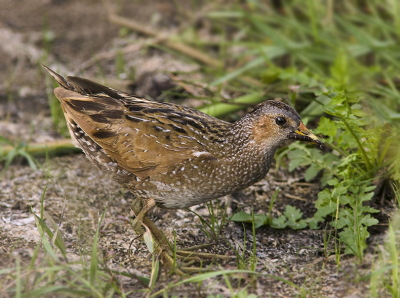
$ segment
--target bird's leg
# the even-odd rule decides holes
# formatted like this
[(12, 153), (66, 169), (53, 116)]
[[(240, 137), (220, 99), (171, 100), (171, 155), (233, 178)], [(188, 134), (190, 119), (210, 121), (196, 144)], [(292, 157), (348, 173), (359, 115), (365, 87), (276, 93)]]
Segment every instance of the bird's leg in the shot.
[(156, 203), (155, 203), (154, 199), (143, 200), (139, 199), (135, 199), (132, 203), (131, 207), (136, 216), (134, 220), (132, 225), (134, 230), (136, 234), (140, 235), (144, 233), (144, 228), (143, 230), (142, 224), (146, 215), (148, 211), (154, 207)]
[[(171, 270), (173, 270), (180, 275), (184, 275), (181, 270), (176, 268), (175, 258), (183, 259), (186, 261), (201, 261), (201, 259), (206, 259), (210, 260), (217, 259), (232, 259), (232, 256), (226, 256), (209, 253), (200, 253), (181, 250), (173, 251), (173, 247), (169, 242), (164, 235), (156, 226), (153, 221), (146, 217), (148, 211), (156, 205), (154, 199), (149, 199), (143, 200), (137, 199), (132, 202), (131, 208), (137, 216), (133, 222), (133, 230), (139, 235), (144, 233), (143, 225), (149, 229), (152, 235), (155, 249), (157, 254), (160, 254), (166, 266)], [(199, 272), (200, 268), (187, 268), (186, 266), (183, 270), (187, 272), (193, 271), (194, 272)]]
[(152, 235), (154, 242), (156, 248), (160, 248), (167, 251), (171, 252), (171, 247), (168, 241), (164, 235), (149, 218), (146, 217), (147, 212), (153, 208), (156, 204), (155, 199), (149, 199), (143, 200), (139, 199), (135, 199), (132, 203), (131, 207), (134, 212), (136, 216), (133, 222), (133, 228), (136, 234), (140, 235), (145, 232), (143, 228), (142, 224), (146, 226), (150, 231)]
[(157, 254), (161, 255), (166, 267), (171, 270), (175, 270), (176, 274), (183, 275), (185, 274), (180, 270), (175, 268), (176, 266), (173, 256), (172, 250), (170, 245), (168, 241), (164, 235), (146, 215), (149, 210), (155, 206), (155, 202), (154, 199), (145, 200), (135, 199), (132, 203), (131, 207), (135, 214), (137, 215), (132, 225), (135, 232), (139, 235), (143, 234), (144, 230), (142, 225), (145, 225), (151, 233), (153, 238), (154, 244), (155, 249)]

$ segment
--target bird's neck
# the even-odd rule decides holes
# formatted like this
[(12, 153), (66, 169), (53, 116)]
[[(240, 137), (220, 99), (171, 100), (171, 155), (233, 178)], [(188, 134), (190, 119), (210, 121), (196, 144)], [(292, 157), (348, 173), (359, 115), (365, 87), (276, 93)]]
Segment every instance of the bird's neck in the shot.
[(279, 144), (275, 144), (271, 142), (267, 143), (270, 140), (265, 140), (265, 142), (259, 142), (254, 139), (254, 130), (253, 132), (255, 118), (246, 116), (237, 121), (233, 123), (230, 129), (228, 140), (234, 146), (236, 150), (239, 154), (246, 154), (250, 153), (251, 157), (247, 156), (246, 159), (253, 159), (258, 162), (267, 162), (271, 160)]
[(272, 145), (270, 146), (264, 146), (261, 144), (257, 144), (252, 137), (252, 126), (245, 123), (237, 123), (237, 122), (232, 125), (228, 139), (229, 148), (225, 151), (225, 161), (227, 165), (237, 173), (236, 177), (236, 181), (238, 189), (252, 184), (263, 178), (268, 171), (274, 156), (277, 146)]

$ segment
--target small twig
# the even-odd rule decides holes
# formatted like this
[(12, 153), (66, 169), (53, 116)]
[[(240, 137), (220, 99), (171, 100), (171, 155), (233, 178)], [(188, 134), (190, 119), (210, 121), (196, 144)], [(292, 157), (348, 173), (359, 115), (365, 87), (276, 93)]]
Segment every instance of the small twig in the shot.
[[(190, 22), (186, 22), (180, 25), (179, 28), (169, 33), (158, 33), (152, 29), (144, 26), (132, 20), (117, 16), (114, 12), (109, 1), (103, 0), (103, 3), (108, 13), (110, 22), (113, 22), (121, 26), (125, 26), (146, 35), (153, 37), (153, 39), (149, 39), (140, 44), (131, 44), (121, 49), (109, 51), (97, 54), (97, 55), (81, 65), (76, 71), (78, 72), (88, 68), (95, 64), (100, 60), (105, 60), (114, 58), (119, 53), (125, 54), (137, 51), (144, 47), (162, 43), (170, 47), (169, 44), (174, 42), (169, 42), (165, 43), (172, 35), (176, 35), (187, 28), (190, 24), (195, 22), (204, 15), (204, 11), (209, 10), (211, 6), (207, 6), (193, 17), (192, 17)], [(213, 59), (200, 52), (196, 53), (197, 49), (187, 48), (187, 47), (183, 50), (188, 50), (195, 55), (194, 59), (198, 60), (204, 63), (201, 59), (206, 59), (210, 63)], [(211, 62), (214, 66), (219, 65), (219, 61), (215, 62)], [(181, 49), (183, 48), (178, 46), (177, 50)]]
[(300, 182), (296, 182), (291, 184), (293, 186), (298, 186), (313, 187), (317, 185), (314, 183)]
[(292, 199), (304, 201), (308, 201), (307, 200), (298, 196), (293, 195), (286, 193), (284, 193), (285, 196)]
[(297, 182), (303, 178), (296, 178), (294, 179), (293, 179), (289, 181), (273, 181), (273, 184), (280, 185), (291, 185), (295, 183), (299, 183)]
[[(136, 45), (128, 46), (122, 50), (112, 51), (106, 53), (100, 54), (87, 62), (80, 69), (86, 68), (94, 64), (101, 59), (109, 59), (114, 57), (118, 52), (127, 53), (139, 49), (144, 46), (149, 46), (157, 44), (162, 44), (167, 47), (209, 66), (216, 68), (221, 68), (224, 63), (207, 55), (197, 49), (175, 40), (171, 40), (170, 37), (174, 35), (178, 35), (181, 31), (185, 30), (191, 23), (195, 23), (199, 19), (204, 16), (206, 11), (208, 11), (215, 6), (212, 4), (208, 5), (191, 17), (187, 17), (190, 21), (182, 23), (179, 28), (169, 33), (159, 33), (155, 30), (151, 28), (134, 21), (134, 20), (119, 16), (113, 11), (112, 4), (107, 0), (103, 0), (104, 5), (108, 13), (108, 17), (109, 21), (120, 26), (131, 28), (136, 31), (154, 38), (140, 45)], [(247, 84), (262, 88), (264, 84), (254, 78), (246, 76), (240, 76), (241, 81)]]
[(206, 84), (201, 85), (190, 82), (190, 83), (184, 80), (182, 80), (174, 74), (170, 73), (169, 76), (175, 83), (181, 87), (187, 92), (192, 95), (196, 96), (189, 86), (192, 86), (200, 88), (210, 93), (213, 93), (207, 88)]
[(129, 247), (128, 248), (128, 258), (130, 263), (133, 264), (131, 252), (131, 248), (133, 244), (133, 242), (142, 237), (142, 235), (141, 235), (134, 237), (130, 243)]
[(108, 17), (110, 22), (121, 26), (130, 28), (134, 30), (150, 36), (155, 37), (159, 39), (159, 43), (161, 43), (168, 47), (196, 60), (210, 66), (217, 68), (221, 66), (220, 61), (210, 57), (202, 52), (194, 48), (184, 44), (180, 42), (169, 40), (166, 36), (159, 34), (154, 30), (142, 25), (138, 23), (133, 20), (122, 17), (112, 13)]
[[(121, 26), (130, 28), (136, 31), (141, 33), (155, 38), (155, 43), (161, 43), (168, 47), (184, 54), (188, 56), (205, 64), (209, 65), (213, 67), (220, 67), (221, 65), (220, 61), (216, 60), (201, 52), (196, 49), (179, 42), (168, 40), (172, 34), (160, 34), (155, 30), (151, 28), (145, 26), (131, 19), (128, 19), (117, 15), (113, 10), (109, 1), (107, 0), (102, 0), (105, 6), (108, 13), (109, 21), (113, 23)], [(210, 7), (206, 6), (205, 9), (196, 14), (196, 16), (192, 20), (192, 22), (200, 18)], [(187, 28), (188, 24), (182, 24), (177, 30), (182, 30)]]
[(131, 44), (121, 49), (104, 52), (98, 54), (84, 63), (80, 65), (76, 72), (79, 72), (85, 70), (100, 61), (98, 60), (105, 60), (114, 58), (118, 53), (126, 54), (140, 50), (142, 47), (146, 45), (147, 44)]

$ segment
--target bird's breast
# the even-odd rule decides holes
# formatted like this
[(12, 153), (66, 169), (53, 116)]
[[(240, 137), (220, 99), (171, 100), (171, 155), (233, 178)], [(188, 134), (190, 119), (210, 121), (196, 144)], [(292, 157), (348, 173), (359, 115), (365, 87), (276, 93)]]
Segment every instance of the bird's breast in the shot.
[(268, 171), (271, 160), (270, 156), (266, 158), (254, 155), (246, 156), (240, 153), (240, 155), (221, 158), (217, 160), (203, 160), (199, 162), (187, 161), (159, 171), (159, 173), (141, 180), (134, 178), (128, 187), (138, 196), (152, 198), (160, 205), (167, 208), (185, 208), (241, 190), (263, 178)]

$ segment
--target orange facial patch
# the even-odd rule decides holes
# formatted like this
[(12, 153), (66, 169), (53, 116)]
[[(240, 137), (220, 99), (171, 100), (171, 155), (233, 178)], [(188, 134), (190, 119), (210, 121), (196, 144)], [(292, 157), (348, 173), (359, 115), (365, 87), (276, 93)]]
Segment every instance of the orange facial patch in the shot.
[(280, 130), (278, 126), (274, 123), (275, 119), (275, 118), (264, 116), (265, 117), (260, 117), (260, 119), (254, 124), (253, 129), (253, 135), (254, 139), (258, 144), (262, 144), (263, 143), (268, 142), (268, 140), (275, 138), (277, 134), (278, 134)]

